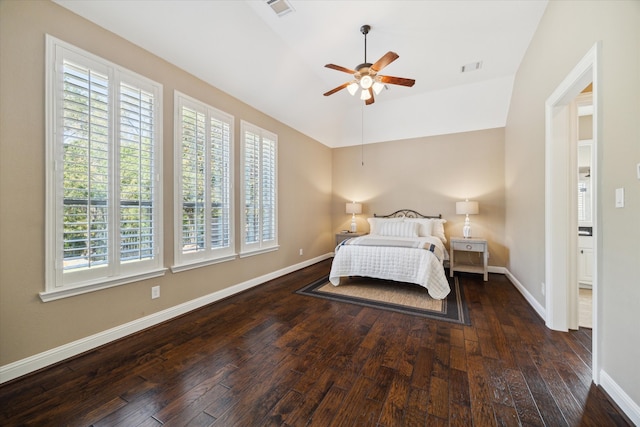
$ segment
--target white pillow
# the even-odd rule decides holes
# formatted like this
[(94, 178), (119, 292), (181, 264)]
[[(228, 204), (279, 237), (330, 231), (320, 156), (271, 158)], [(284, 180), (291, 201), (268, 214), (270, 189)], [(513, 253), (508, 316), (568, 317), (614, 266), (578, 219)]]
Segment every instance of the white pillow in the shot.
[(382, 224), (379, 231), (379, 235), (383, 236), (396, 237), (418, 237), (418, 230), (420, 226), (418, 223), (412, 222), (387, 222)]
[(399, 222), (403, 222), (404, 218), (381, 218), (371, 217), (373, 218), (368, 218), (368, 222), (370, 226), (370, 230), (369, 233), (373, 235), (378, 234), (382, 224), (387, 223)]
[(405, 222), (417, 223), (419, 226), (418, 233), (419, 237), (425, 237), (432, 236), (433, 224), (432, 219), (426, 218), (405, 218)]
[(444, 225), (447, 221), (444, 219), (432, 219), (432, 234), (434, 237), (438, 237), (444, 243), (448, 242), (447, 241), (444, 230)]

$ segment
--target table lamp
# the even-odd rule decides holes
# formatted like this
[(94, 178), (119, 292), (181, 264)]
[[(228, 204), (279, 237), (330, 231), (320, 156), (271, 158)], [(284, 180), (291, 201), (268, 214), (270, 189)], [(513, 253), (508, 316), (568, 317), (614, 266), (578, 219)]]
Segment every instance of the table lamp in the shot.
[(467, 199), (462, 202), (456, 202), (456, 214), (462, 215), (462, 214), (466, 215), (465, 222), (463, 229), (463, 238), (471, 238), (471, 228), (470, 224), (469, 215), (478, 214), (479, 210), (478, 202), (474, 201), (470, 201)]
[(348, 214), (352, 214), (352, 220), (350, 228), (350, 232), (354, 233), (357, 231), (357, 227), (355, 215), (357, 214), (361, 214), (362, 212), (362, 205), (359, 203), (351, 202), (353, 203), (346, 203), (346, 213)]

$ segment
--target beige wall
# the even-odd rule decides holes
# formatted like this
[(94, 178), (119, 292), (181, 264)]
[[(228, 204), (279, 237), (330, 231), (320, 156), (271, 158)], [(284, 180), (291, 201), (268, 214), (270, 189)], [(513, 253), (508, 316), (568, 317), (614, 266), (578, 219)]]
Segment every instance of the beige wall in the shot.
[(578, 140), (589, 140), (593, 138), (593, 115), (586, 115), (584, 116), (580, 116), (578, 122)]
[[(545, 273), (544, 175), (545, 167), (545, 129), (544, 102), (596, 42), (601, 41), (600, 85), (599, 150), (598, 191), (602, 244), (598, 266), (600, 339), (598, 343), (602, 370), (637, 404), (640, 400), (640, 371), (633, 368), (640, 359), (640, 351), (637, 313), (640, 302), (640, 289), (638, 276), (640, 257), (640, 182), (636, 176), (635, 168), (640, 158), (640, 1), (594, 1), (576, 2), (555, 0), (550, 2), (517, 74), (505, 133), (506, 181), (506, 242), (510, 250), (509, 270), (543, 306), (545, 301), (540, 289)], [(626, 207), (614, 208), (614, 189), (625, 187)]]
[[(399, 208), (411, 208), (427, 214), (442, 213), (447, 222), (447, 235), (461, 234), (463, 218), (455, 214), (455, 202), (466, 197), (480, 201), (480, 214), (471, 218), (474, 232), (490, 240), (491, 265), (506, 266), (541, 304), (540, 282), (544, 279), (544, 101), (595, 42), (602, 40), (602, 91), (600, 197), (603, 244), (598, 278), (602, 286), (600, 313), (602, 367), (636, 402), (640, 402), (640, 376), (633, 368), (640, 357), (636, 311), (640, 295), (637, 276), (640, 253), (640, 185), (633, 169), (640, 160), (640, 80), (640, 1), (551, 1), (518, 73), (506, 128), (369, 145), (331, 150), (204, 83), (194, 77), (48, 1), (0, 1), (0, 367), (7, 364), (244, 281), (326, 253), (334, 247), (334, 232), (349, 226), (343, 203), (353, 199), (364, 203), (364, 212), (359, 219), (359, 228), (366, 231), (366, 216), (388, 213)], [(172, 265), (172, 142), (173, 89), (179, 90), (236, 116), (236, 134), (242, 118), (279, 134), (280, 251), (136, 283), (43, 304), (36, 295), (44, 289), (44, 40), (46, 32), (164, 84), (164, 194), (165, 266)], [(613, 190), (625, 186), (627, 207), (613, 208)], [(161, 284), (162, 298), (150, 301), (150, 285)], [(298, 256), (299, 247), (304, 249), (305, 257)]]
[(333, 149), (333, 190), (332, 223), (334, 232), (349, 228), (351, 217), (345, 213), (345, 203), (352, 200), (363, 203), (363, 214), (359, 216), (357, 222), (359, 231), (368, 231), (367, 218), (377, 214), (388, 214), (400, 209), (408, 208), (427, 215), (442, 214), (447, 221), (445, 231), (448, 236), (461, 236), (465, 216), (455, 215), (455, 202), (468, 198), (479, 202), (480, 214), (471, 216), (472, 235), (489, 239), (490, 266), (506, 266), (509, 255), (504, 243), (504, 223), (505, 219), (504, 196), (504, 129), (488, 130), (381, 143)]
[[(4, 365), (108, 329), (176, 305), (331, 252), (333, 247), (330, 218), (331, 183), (331, 153), (330, 149), (208, 85), (170, 64), (48, 1), (2, 1), (0, 5), (0, 293), (0, 366)], [(178, 90), (235, 116), (236, 136), (240, 134), (240, 120), (244, 119), (279, 135), (279, 251), (174, 274), (169, 272), (163, 277), (46, 303), (40, 301), (38, 293), (44, 290), (45, 127), (44, 118), (44, 62), (45, 32), (161, 83), (164, 87), (164, 219), (165, 267), (173, 264), (173, 92)], [(151, 301), (150, 286), (161, 285), (161, 298)], [(239, 190), (236, 185), (236, 224), (239, 224)], [(239, 145), (236, 138), (236, 159), (239, 159)], [(304, 249), (304, 256), (299, 256), (299, 248)], [(236, 166), (236, 183), (240, 175)]]

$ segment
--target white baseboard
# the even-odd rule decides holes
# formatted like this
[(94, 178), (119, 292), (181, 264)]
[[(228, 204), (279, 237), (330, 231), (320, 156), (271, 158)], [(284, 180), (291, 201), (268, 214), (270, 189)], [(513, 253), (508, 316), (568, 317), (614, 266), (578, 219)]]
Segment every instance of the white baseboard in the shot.
[[(640, 426), (640, 408), (608, 374), (602, 369), (599, 374), (600, 385), (617, 405), (634, 424)], [(546, 319), (545, 310), (514, 276), (504, 267), (504, 273), (525, 298), (527, 301), (541, 317), (542, 319)]]
[(640, 426), (640, 406), (632, 400), (616, 382), (602, 369), (600, 372), (600, 385), (625, 414), (635, 425)]
[(0, 367), (0, 384), (33, 372), (124, 337), (161, 323), (253, 287), (332, 257), (334, 255), (329, 253), (273, 272), (272, 272), (181, 304), (110, 329), (40, 353)]
[[(283, 269), (249, 280), (136, 320), (55, 348), (0, 367), (0, 384), (30, 373), (78, 355), (176, 317), (266, 282), (332, 257), (333, 253), (329, 253)], [(640, 408), (608, 374), (603, 369), (600, 373), (600, 385), (634, 424), (640, 425)], [(489, 267), (489, 271), (493, 273), (505, 274), (539, 315), (545, 319), (545, 310), (514, 276), (505, 267)]]
[(542, 319), (546, 319), (546, 310), (529, 292), (517, 279), (508, 269), (504, 268), (503, 269), (506, 276), (524, 297), (527, 301)]
[(506, 275), (506, 271), (507, 271), (505, 267), (493, 266), (489, 265), (487, 268), (487, 269), (489, 273), (494, 273)]

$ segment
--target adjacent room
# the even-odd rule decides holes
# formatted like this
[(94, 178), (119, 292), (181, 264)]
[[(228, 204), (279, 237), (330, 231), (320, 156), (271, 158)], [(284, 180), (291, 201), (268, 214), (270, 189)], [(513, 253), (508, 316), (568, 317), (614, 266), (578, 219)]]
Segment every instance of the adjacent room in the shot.
[(640, 322), (637, 317), (640, 223), (640, 2), (633, 0), (563, 1), (559, 0), (467, 1), (175, 0), (0, 0), (0, 408), (0, 425), (522, 425), (640, 425)]

